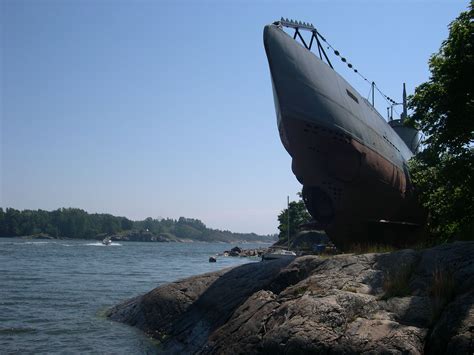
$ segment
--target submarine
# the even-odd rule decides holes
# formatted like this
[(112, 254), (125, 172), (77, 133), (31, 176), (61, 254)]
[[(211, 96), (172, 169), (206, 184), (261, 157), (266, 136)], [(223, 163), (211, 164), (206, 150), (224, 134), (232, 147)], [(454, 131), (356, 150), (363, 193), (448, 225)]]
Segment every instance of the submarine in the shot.
[[(296, 178), (302, 185), (302, 197), (316, 227), (325, 231), (335, 245), (342, 248), (359, 243), (374, 243), (396, 245), (407, 245), (419, 238), (425, 219), (425, 214), (418, 201), (411, 181), (407, 162), (416, 153), (420, 140), (418, 130), (403, 124), (406, 117), (406, 92), (404, 87), (403, 113), (400, 120), (385, 120), (370, 102), (358, 93), (333, 67), (322, 45), (326, 40), (311, 24), (282, 19), (264, 27), (263, 40), (270, 71), (279, 136), (284, 147), (292, 159), (292, 170)], [(300, 33), (304, 30), (311, 33), (309, 44)], [(293, 38), (285, 31), (284, 27), (295, 31)], [(311, 51), (313, 44), (318, 50)], [(374, 85), (372, 81), (372, 96), (374, 91)]]

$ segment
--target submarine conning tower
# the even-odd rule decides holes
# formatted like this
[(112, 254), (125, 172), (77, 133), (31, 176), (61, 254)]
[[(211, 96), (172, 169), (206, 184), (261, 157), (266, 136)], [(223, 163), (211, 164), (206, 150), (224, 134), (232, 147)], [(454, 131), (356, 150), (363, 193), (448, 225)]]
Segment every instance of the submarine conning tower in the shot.
[(419, 131), (415, 128), (406, 124), (407, 116), (407, 107), (406, 88), (404, 82), (403, 87), (403, 101), (402, 103), (403, 107), (403, 111), (400, 118), (395, 120), (390, 117), (389, 124), (395, 132), (405, 143), (411, 151), (415, 154), (418, 152), (419, 146), (421, 141), (421, 137)]

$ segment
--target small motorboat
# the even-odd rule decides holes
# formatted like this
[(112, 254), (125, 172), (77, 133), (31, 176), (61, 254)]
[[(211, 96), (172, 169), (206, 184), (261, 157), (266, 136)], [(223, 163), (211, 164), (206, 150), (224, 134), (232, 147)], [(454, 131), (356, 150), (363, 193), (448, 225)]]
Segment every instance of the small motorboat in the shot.
[(217, 261), (216, 257), (211, 256), (210, 258), (209, 256), (209, 261), (210, 263), (215, 262)]
[(266, 253), (262, 255), (262, 260), (269, 260), (287, 258), (296, 258), (296, 253), (292, 251), (283, 249), (276, 249), (278, 250), (273, 250)]
[(102, 244), (106, 246), (110, 245), (112, 243), (111, 238), (107, 237), (102, 240)]

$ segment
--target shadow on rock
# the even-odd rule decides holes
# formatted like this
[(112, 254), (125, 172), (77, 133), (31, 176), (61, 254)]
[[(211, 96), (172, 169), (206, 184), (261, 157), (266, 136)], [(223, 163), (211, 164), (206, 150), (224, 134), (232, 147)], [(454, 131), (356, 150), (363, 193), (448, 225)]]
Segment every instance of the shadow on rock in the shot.
[(248, 264), (235, 268), (198, 276), (159, 287), (147, 294), (122, 303), (109, 311), (109, 318), (136, 326), (162, 341), (163, 351), (174, 353), (226, 354), (243, 353), (247, 354), (266, 353), (284, 354), (295, 353), (462, 353), (470, 354), (474, 351), (472, 341), (474, 318), (474, 242), (465, 242), (445, 245), (425, 250), (402, 250), (385, 254), (339, 255), (331, 257), (306, 256), (297, 258), (292, 262), (285, 260)]
[(162, 342), (164, 351), (176, 353), (181, 352), (195, 352), (203, 346), (211, 332), (225, 323), (237, 308), (249, 298), (252, 294), (269, 286), (280, 272), (284, 268), (292, 261), (288, 259), (282, 259), (257, 263), (251, 263), (213, 273), (196, 276), (159, 287), (144, 295), (124, 302), (108, 311), (107, 316), (113, 320), (122, 322), (139, 328)]

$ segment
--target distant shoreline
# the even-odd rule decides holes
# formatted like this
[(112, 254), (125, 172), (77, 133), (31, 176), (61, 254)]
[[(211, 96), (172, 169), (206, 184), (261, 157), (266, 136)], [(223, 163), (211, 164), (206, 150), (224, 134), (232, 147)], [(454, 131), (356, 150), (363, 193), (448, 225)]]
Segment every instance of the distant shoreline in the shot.
[[(188, 239), (183, 239), (177, 238), (173, 240), (141, 240), (118, 238), (111, 236), (112, 241), (129, 242), (169, 243), (211, 243), (234, 244), (266, 244), (271, 245), (275, 242), (266, 240), (255, 240), (250, 241), (244, 240), (236, 240), (222, 241), (216, 240), (204, 241)], [(10, 236), (0, 236), (0, 238), (7, 239), (11, 239), (16, 238), (26, 240), (75, 240), (96, 241), (100, 241), (106, 237), (104, 236), (93, 238), (81, 238), (77, 237), (73, 238), (67, 237), (55, 237), (45, 234), (41, 234), (39, 235)]]
[(127, 218), (105, 214), (89, 213), (79, 208), (61, 208), (53, 211), (37, 210), (17, 210), (12, 208), (0, 209), (0, 237), (28, 237), (32, 239), (62, 239), (73, 238), (89, 240), (100, 240), (107, 238), (118, 241), (167, 242), (227, 242), (231, 243), (242, 242), (273, 242), (277, 241), (277, 235), (259, 235), (255, 233), (235, 233), (228, 230), (221, 230), (209, 228), (199, 219), (180, 217), (176, 219), (154, 219), (150, 217), (140, 221), (132, 221)]

